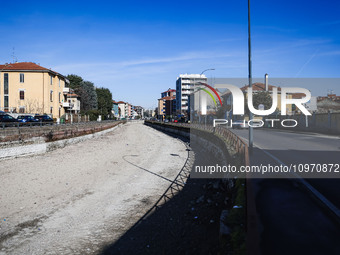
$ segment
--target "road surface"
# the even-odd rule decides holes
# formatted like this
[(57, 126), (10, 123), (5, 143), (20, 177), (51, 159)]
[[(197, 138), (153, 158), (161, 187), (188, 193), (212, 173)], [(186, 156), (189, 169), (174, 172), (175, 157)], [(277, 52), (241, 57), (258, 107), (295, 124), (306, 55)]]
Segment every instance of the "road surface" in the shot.
[[(299, 133), (288, 132), (266, 129), (254, 129), (254, 143), (255, 147), (260, 148), (281, 161), (286, 165), (307, 163), (322, 164), (326, 164), (331, 163), (336, 164), (340, 164), (340, 137), (323, 135), (319, 134)], [(340, 209), (340, 173), (337, 174), (338, 178), (328, 179), (330, 178), (308, 178), (307, 180), (324, 195), (335, 205)], [(233, 132), (247, 140), (248, 138), (248, 130), (233, 130)], [(308, 176), (313, 177), (313, 174)]]
[(184, 143), (146, 126), (140, 123), (128, 123), (103, 136), (48, 153), (44, 155), (2, 161), (0, 165), (0, 254), (95, 254), (106, 244), (119, 239), (159, 198), (171, 183), (183, 166), (188, 155)]
[[(274, 254), (278, 255), (289, 254), (340, 254), (340, 245), (338, 241), (340, 234), (340, 229), (339, 225), (325, 208), (319, 205), (312, 196), (289, 179), (254, 179), (256, 190), (256, 205), (260, 221), (261, 233), (261, 251), (264, 255)], [(266, 164), (279, 165), (282, 161), (284, 165), (307, 163), (340, 163), (340, 137), (306, 133), (297, 133), (266, 129), (254, 129), (254, 153), (250, 160), (253, 165)], [(340, 179), (307, 178), (306, 180), (328, 200), (340, 209)], [(247, 140), (249, 130), (233, 130), (233, 132)]]

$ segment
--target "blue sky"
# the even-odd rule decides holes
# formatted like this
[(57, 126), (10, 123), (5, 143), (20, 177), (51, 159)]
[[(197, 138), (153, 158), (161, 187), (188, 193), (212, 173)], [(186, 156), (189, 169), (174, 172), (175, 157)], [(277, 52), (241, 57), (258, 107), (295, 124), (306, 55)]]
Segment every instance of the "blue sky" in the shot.
[[(200, 73), (209, 67), (217, 70), (205, 73), (210, 78), (221, 78), (248, 77), (247, 46), (247, 0), (237, 1), (129, 1), (7, 1), (3, 3), (0, 19), (1, 36), (0, 41), (0, 63), (12, 62), (13, 46), (18, 61), (31, 61), (64, 74), (77, 74), (99, 86), (109, 87), (115, 99), (146, 107), (155, 107), (162, 91), (175, 87), (176, 76), (181, 73)], [(266, 72), (271, 77), (289, 77), (294, 78), (317, 77), (339, 77), (340, 63), (340, 2), (327, 0), (293, 0), (252, 0), (252, 45), (253, 77), (262, 77)], [(330, 88), (340, 96), (340, 83), (331, 85), (311, 87), (312, 95), (325, 95)]]

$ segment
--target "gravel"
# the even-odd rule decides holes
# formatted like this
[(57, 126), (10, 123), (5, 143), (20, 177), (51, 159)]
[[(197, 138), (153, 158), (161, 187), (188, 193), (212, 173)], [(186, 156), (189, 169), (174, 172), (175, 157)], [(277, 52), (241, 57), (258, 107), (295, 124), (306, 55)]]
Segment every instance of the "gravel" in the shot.
[(187, 157), (186, 145), (178, 140), (145, 126), (140, 122), (130, 122), (103, 136), (57, 150), (43, 155), (2, 161), (0, 167), (0, 254), (97, 254), (102, 247), (117, 240), (151, 208), (171, 183), (183, 166)]

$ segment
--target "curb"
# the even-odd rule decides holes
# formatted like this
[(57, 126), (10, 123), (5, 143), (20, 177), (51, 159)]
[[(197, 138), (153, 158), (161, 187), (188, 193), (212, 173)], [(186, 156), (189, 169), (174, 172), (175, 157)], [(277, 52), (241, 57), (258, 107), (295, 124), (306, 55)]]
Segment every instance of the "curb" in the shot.
[(299, 182), (302, 188), (309, 193), (314, 200), (328, 212), (337, 223), (338, 224), (340, 225), (340, 209), (339, 209), (332, 203), (326, 198), (310, 184), (306, 181), (303, 179), (298, 179)]

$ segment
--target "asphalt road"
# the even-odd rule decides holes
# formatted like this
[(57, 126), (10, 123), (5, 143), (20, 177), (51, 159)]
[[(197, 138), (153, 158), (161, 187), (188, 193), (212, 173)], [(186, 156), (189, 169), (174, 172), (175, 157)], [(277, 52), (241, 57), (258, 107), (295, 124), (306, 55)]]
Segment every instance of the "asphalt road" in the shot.
[[(261, 231), (261, 254), (340, 254), (340, 245), (338, 241), (340, 234), (340, 228), (325, 208), (316, 202), (309, 193), (297, 186), (293, 179), (280, 178), (274, 179), (253, 179), (256, 193), (256, 207), (258, 212)], [(287, 132), (267, 129), (254, 129), (254, 151), (251, 157), (251, 164), (255, 165), (266, 164), (278, 165), (282, 163), (286, 165), (311, 163), (318, 164), (340, 163), (340, 137), (316, 134)], [(320, 192), (326, 198), (338, 208), (340, 208), (340, 184), (339, 173), (337, 178), (315, 178), (315, 175), (307, 174), (303, 178)], [(249, 130), (234, 130), (232, 131), (247, 141)], [(321, 175), (317, 177), (327, 177)]]
[[(294, 164), (294, 165), (303, 164), (340, 164), (340, 137), (323, 135), (319, 134), (299, 133), (288, 132), (266, 129), (254, 129), (254, 146), (265, 151), (287, 165)], [(310, 183), (328, 199), (340, 209), (340, 172), (328, 176), (328, 175), (321, 173), (317, 175), (312, 173), (300, 173), (300, 175), (306, 179)], [(233, 130), (233, 132), (247, 140), (248, 138), (248, 130)], [(323, 177), (333, 177), (331, 178), (321, 178)]]

